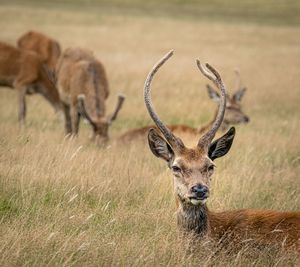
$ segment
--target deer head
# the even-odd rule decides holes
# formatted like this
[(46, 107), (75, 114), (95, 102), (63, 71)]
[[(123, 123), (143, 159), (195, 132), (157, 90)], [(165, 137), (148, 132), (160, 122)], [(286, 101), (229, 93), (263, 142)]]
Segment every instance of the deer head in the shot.
[(114, 111), (111, 115), (107, 116), (95, 117), (90, 116), (85, 106), (85, 96), (83, 95), (79, 95), (78, 98), (78, 105), (80, 114), (85, 118), (86, 118), (91, 125), (93, 129), (93, 133), (92, 140), (96, 142), (99, 146), (101, 144), (105, 144), (108, 140), (109, 139), (108, 130), (113, 121), (115, 121), (119, 112), (122, 107), (125, 98), (122, 94), (118, 96), (118, 101), (116, 107)]
[[(234, 70), (237, 77), (235, 93), (230, 96), (227, 92), (226, 97), (226, 105), (225, 114), (221, 128), (222, 130), (226, 130), (230, 125), (235, 125), (244, 123), (248, 123), (250, 120), (248, 116), (242, 111), (241, 101), (246, 91), (246, 87), (242, 87), (241, 84), (240, 74), (238, 70)], [(210, 98), (214, 101), (218, 103), (220, 102), (220, 96), (218, 92), (211, 86), (207, 83), (207, 91)]]
[(148, 135), (148, 141), (150, 149), (154, 155), (166, 161), (173, 174), (174, 180), (174, 190), (178, 205), (189, 205), (193, 206), (204, 205), (209, 195), (209, 190), (210, 182), (215, 166), (214, 160), (225, 155), (229, 150), (233, 141), (235, 133), (235, 129), (231, 128), (227, 133), (217, 140), (213, 141), (215, 135), (223, 120), (226, 104), (226, 94), (225, 87), (218, 72), (210, 65), (206, 63), (206, 71), (197, 59), (197, 65), (202, 74), (209, 79), (214, 82), (221, 92), (218, 113), (211, 127), (199, 140), (197, 144), (194, 148), (187, 148), (179, 137), (175, 136), (159, 118), (153, 107), (150, 94), (152, 80), (155, 74), (162, 65), (174, 54), (172, 50), (157, 63), (147, 77), (144, 88), (144, 100), (149, 114), (159, 130), (154, 129), (150, 129)]

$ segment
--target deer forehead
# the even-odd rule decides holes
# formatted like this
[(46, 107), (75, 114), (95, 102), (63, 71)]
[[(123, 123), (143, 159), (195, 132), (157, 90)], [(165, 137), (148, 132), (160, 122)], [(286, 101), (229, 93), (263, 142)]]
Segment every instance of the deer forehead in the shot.
[(184, 155), (176, 157), (175, 157), (173, 165), (177, 165), (178, 166), (184, 170), (189, 169), (187, 170), (192, 170), (196, 169), (197, 170), (201, 170), (201, 168), (208, 165), (213, 164), (213, 163), (206, 154), (199, 154), (191, 156), (190, 154), (186, 154), (188, 155)]
[(95, 119), (95, 123), (96, 123), (98, 127), (103, 127), (108, 125), (108, 123), (109, 123), (107, 118), (103, 116), (104, 117), (102, 117)]
[(107, 124), (108, 123), (108, 119), (105, 117), (101, 117), (99, 121), (99, 122), (103, 124)]

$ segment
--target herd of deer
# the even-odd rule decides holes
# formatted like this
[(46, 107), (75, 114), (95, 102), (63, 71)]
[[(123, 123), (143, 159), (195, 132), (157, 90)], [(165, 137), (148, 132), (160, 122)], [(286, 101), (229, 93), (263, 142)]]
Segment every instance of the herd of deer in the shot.
[[(154, 110), (150, 97), (151, 83), (155, 74), (164, 63), (173, 55), (173, 50), (167, 54), (156, 64), (147, 77), (144, 88), (144, 99), (147, 110), (155, 125), (131, 130), (120, 137), (122, 141), (131, 140), (148, 135), (148, 141), (150, 149), (155, 156), (166, 161), (169, 168), (173, 174), (174, 188), (177, 210), (177, 223), (180, 230), (184, 233), (191, 233), (200, 239), (208, 237), (220, 244), (250, 244), (290, 250), (300, 253), (300, 212), (288, 212), (265, 210), (256, 210), (246, 209), (233, 211), (213, 212), (208, 209), (206, 204), (210, 191), (210, 181), (215, 169), (215, 160), (227, 154), (232, 145), (235, 134), (235, 128), (230, 126), (234, 124), (246, 123), (250, 120), (242, 111), (240, 103), (246, 89), (241, 87), (239, 75), (237, 70), (237, 91), (230, 97), (218, 72), (207, 63), (205, 68), (197, 59), (197, 65), (201, 73), (215, 84), (220, 93), (207, 84), (209, 97), (220, 104), (212, 121), (205, 127), (194, 128), (184, 125), (165, 125)], [(26, 109), (25, 98), (26, 94), (41, 93), (56, 110), (61, 110), (65, 118), (65, 130), (67, 134), (77, 135), (79, 123), (81, 116), (89, 122), (93, 129), (93, 139), (102, 144), (108, 140), (108, 129), (111, 123), (116, 119), (124, 100), (124, 96), (119, 95), (116, 107), (112, 115), (106, 117), (105, 102), (109, 95), (109, 88), (106, 73), (104, 67), (89, 51), (78, 48), (68, 48), (62, 54), (58, 42), (40, 33), (31, 31), (21, 36), (17, 43), (18, 48), (0, 42), (0, 84), (17, 89), (19, 102), (19, 121), (22, 126), (25, 119)], [(197, 144), (194, 148), (188, 148), (177, 135), (186, 132), (195, 136), (202, 135)], [(218, 139), (214, 140), (217, 130), (228, 131)]]
[(23, 127), (26, 114), (26, 105), (25, 98), (26, 94), (40, 93), (56, 110), (63, 112), (65, 121), (65, 130), (66, 134), (77, 135), (78, 131), (80, 116), (84, 117), (91, 124), (93, 131), (93, 138), (98, 143), (103, 143), (107, 141), (108, 137), (108, 129), (110, 125), (117, 117), (118, 113), (122, 106), (125, 96), (119, 95), (116, 108), (112, 115), (106, 117), (105, 110), (105, 101), (109, 95), (109, 88), (105, 70), (102, 64), (93, 55), (90, 51), (78, 48), (71, 48), (67, 49), (62, 53), (58, 42), (38, 32), (30, 31), (21, 36), (17, 42), (18, 48), (0, 41), (0, 85), (15, 88), (18, 94), (19, 106), (19, 123)]

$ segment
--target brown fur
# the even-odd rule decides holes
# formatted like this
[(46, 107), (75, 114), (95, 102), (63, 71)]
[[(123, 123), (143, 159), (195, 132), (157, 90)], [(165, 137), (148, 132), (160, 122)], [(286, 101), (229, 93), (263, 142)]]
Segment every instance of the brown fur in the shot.
[[(134, 140), (143, 138), (146, 139), (149, 129), (153, 128), (157, 129), (158, 128), (154, 125), (149, 125), (141, 128), (133, 129), (128, 131), (119, 137), (119, 140), (123, 142), (129, 142)], [(197, 135), (198, 131), (198, 129), (196, 128), (190, 127), (186, 125), (168, 125), (167, 127), (173, 132), (176, 134), (180, 133), (181, 134), (186, 134)]]
[(24, 124), (26, 113), (26, 109), (25, 94), (38, 93), (43, 95), (56, 110), (61, 108), (58, 92), (53, 82), (49, 79), (47, 71), (39, 55), (34, 52), (21, 50), (5, 43), (0, 43), (0, 85), (15, 88), (18, 94), (19, 102), (19, 120), (22, 125)]
[(246, 209), (242, 210), (221, 212), (218, 213), (208, 212), (208, 219), (212, 236), (219, 239), (227, 235), (229, 239), (233, 239), (242, 242), (246, 240), (249, 242), (254, 242), (265, 245), (279, 245), (280, 247), (293, 248), (300, 252), (300, 216), (299, 212), (281, 212), (269, 210), (253, 210)]
[(109, 95), (109, 89), (108, 82), (105, 70), (101, 62), (96, 59), (90, 51), (85, 50), (78, 48), (69, 48), (64, 51), (57, 65), (57, 74), (58, 80), (57, 82), (61, 99), (65, 107), (66, 127), (66, 133), (71, 133), (76, 135), (78, 133), (79, 119), (80, 119), (78, 107), (78, 96), (83, 95), (85, 96), (85, 104), (87, 112), (95, 123), (94, 128), (94, 137), (95, 139), (98, 135), (102, 140), (98, 142), (105, 142), (108, 138), (108, 130), (109, 124), (108, 120), (105, 116), (106, 112), (105, 105), (105, 101)]
[(20, 49), (33, 51), (40, 55), (43, 61), (50, 69), (54, 70), (61, 53), (61, 49), (59, 43), (55, 40), (41, 33), (34, 31), (29, 31), (24, 34), (18, 39), (17, 44), (17, 45)]

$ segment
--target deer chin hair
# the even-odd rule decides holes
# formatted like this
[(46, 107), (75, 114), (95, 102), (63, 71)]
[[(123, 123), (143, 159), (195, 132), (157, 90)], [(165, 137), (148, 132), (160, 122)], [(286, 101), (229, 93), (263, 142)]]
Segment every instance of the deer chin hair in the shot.
[(195, 206), (202, 205), (206, 203), (207, 199), (208, 198), (206, 198), (202, 200), (198, 199), (190, 199), (191, 204), (193, 204)]

